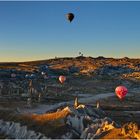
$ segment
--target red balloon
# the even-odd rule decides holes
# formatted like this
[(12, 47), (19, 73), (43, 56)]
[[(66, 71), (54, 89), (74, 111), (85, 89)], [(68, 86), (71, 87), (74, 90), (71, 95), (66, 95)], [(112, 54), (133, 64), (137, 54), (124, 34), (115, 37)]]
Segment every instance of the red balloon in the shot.
[(66, 77), (61, 75), (60, 77), (59, 75), (59, 81), (62, 83), (64, 83), (66, 79)]
[(115, 90), (116, 94), (118, 97), (118, 98), (122, 100), (126, 95), (128, 91), (126, 87), (124, 86), (118, 86)]

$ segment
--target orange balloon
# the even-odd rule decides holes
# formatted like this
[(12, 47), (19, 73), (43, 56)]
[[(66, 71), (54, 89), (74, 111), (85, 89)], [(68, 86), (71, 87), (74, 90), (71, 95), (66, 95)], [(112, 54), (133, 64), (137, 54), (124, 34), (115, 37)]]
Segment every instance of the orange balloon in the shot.
[(66, 79), (66, 77), (61, 75), (60, 77), (59, 75), (59, 81), (62, 83), (64, 83)]

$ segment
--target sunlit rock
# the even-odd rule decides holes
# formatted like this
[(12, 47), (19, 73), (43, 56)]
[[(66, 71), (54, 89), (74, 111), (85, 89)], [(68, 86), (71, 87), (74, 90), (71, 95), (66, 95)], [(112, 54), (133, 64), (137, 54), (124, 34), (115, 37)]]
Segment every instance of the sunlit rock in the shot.
[(121, 134), (126, 137), (135, 138), (140, 139), (140, 131), (137, 124), (135, 123), (129, 122), (131, 123), (127, 123), (124, 125), (123, 126), (121, 130)]

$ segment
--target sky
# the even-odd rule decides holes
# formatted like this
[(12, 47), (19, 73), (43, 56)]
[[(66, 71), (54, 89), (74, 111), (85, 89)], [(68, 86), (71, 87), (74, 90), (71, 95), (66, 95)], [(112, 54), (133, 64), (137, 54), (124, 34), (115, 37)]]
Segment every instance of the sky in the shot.
[[(116, 58), (121, 57), (140, 58), (140, 1), (130, 2), (127, 1), (125, 2), (120, 1), (116, 2), (111, 2), (83, 1), (44, 1), (40, 2), (34, 1), (14, 1), (4, 2), (0, 1), (0, 62), (10, 62), (23, 61), (40, 60), (52, 58), (57, 57), (77, 57), (80, 51), (86, 56), (98, 57), (99, 56), (110, 57), (114, 57)], [(76, 15), (74, 19), (71, 23), (67, 20), (65, 15), (70, 12)]]

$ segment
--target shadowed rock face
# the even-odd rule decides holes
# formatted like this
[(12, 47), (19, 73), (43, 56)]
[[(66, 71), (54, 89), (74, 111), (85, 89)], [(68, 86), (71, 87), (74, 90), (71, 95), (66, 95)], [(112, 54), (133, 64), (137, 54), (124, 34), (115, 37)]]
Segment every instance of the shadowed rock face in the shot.
[[(41, 131), (39, 128), (38, 131), (34, 131), (34, 127), (33, 127), (31, 131), (26, 128), (31, 124), (21, 125), (20, 123), (11, 121), (6, 121), (0, 120), (0, 133), (3, 133), (11, 138), (20, 138), (18, 139), (25, 138), (31, 138), (29, 139), (36, 138), (36, 139), (43, 138), (48, 138), (48, 137), (52, 138), (56, 138), (61, 139), (59, 138), (70, 139), (74, 138), (89, 139), (102, 138), (103, 135), (115, 129), (121, 129), (120, 134), (123, 138), (128, 138), (128, 137), (140, 139), (140, 131), (137, 125), (138, 124), (131, 123), (125, 124), (122, 128), (108, 116), (106, 114), (100, 107), (98, 104), (98, 108), (94, 108), (93, 106), (81, 104), (77, 103), (77, 106), (73, 106), (72, 104), (60, 104), (59, 106), (50, 109), (52, 113), (38, 114), (39, 115), (35, 114), (28, 115), (32, 118), (29, 123), (30, 123), (34, 122), (34, 125), (36, 124), (36, 127), (43, 127), (48, 129), (51, 129), (52, 137), (48, 136), (50, 134), (46, 134), (45, 131)], [(52, 128), (48, 127), (46, 122), (51, 122), (51, 120), (53, 124), (57, 122), (58, 122), (59, 119), (59, 126), (60, 124), (64, 126), (65, 126), (66, 131), (62, 132), (60, 135), (56, 133), (63, 131), (59, 127), (57, 132), (51, 127)], [(41, 126), (40, 123), (36, 123), (35, 122), (39, 122), (41, 119)], [(27, 118), (23, 118), (27, 120), (29, 119)], [(57, 129), (55, 125), (55, 129)], [(117, 136), (114, 138), (118, 138)]]
[(0, 131), (1, 133), (5, 133), (8, 137), (12, 138), (21, 139), (39, 139), (43, 138), (41, 139), (48, 138), (43, 135), (44, 134), (38, 133), (32, 130), (28, 130), (27, 127), (28, 126), (21, 126), (20, 123), (9, 122), (1, 120), (0, 121)]
[[(62, 136), (62, 138), (75, 138), (74, 135), (78, 135), (78, 138), (86, 139), (90, 139), (101, 138), (104, 134), (109, 132), (110, 130), (117, 129), (121, 128), (121, 126), (120, 126), (110, 118), (106, 116), (106, 114), (98, 105), (98, 108), (93, 108), (92, 106), (88, 106), (81, 104), (77, 106), (68, 106), (62, 110), (67, 110), (70, 112), (69, 115), (67, 115), (65, 123), (72, 131), (70, 131)], [(139, 130), (137, 125), (132, 123), (128, 124), (130, 125), (127, 124), (123, 126), (122, 129), (121, 133), (122, 137), (129, 137), (130, 134), (131, 136), (131, 138), (139, 138)], [(117, 136), (116, 137), (117, 139)]]
[(103, 75), (110, 75), (117, 74), (115, 75), (124, 74), (131, 73), (135, 71), (135, 69), (127, 67), (119, 66), (104, 66), (96, 70), (96, 73)]
[(72, 73), (78, 73), (80, 71), (78, 67), (71, 66), (69, 67), (68, 68), (69, 72)]
[(74, 109), (75, 108), (70, 108), (70, 109), (72, 113), (71, 114), (67, 116), (66, 121), (67, 119), (66, 124), (68, 125), (76, 132), (74, 133), (78, 133), (79, 137), (83, 139), (95, 138), (99, 137), (102, 133), (106, 132), (118, 126), (115, 122), (110, 119), (111, 118), (106, 117), (105, 112), (100, 109), (101, 108), (95, 108), (88, 106), (83, 105), (79, 105), (79, 106)]

